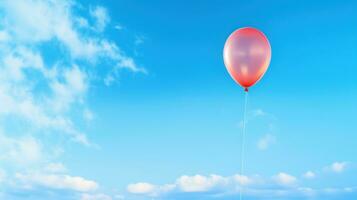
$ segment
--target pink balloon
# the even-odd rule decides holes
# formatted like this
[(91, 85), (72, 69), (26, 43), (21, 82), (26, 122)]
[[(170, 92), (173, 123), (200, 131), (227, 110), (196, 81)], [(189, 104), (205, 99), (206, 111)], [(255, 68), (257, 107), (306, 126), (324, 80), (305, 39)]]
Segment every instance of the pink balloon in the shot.
[(223, 53), (224, 61), (226, 67), (231, 77), (247, 91), (249, 87), (250, 87), (260, 80), (266, 71), (268, 69), (271, 57), (271, 48), (269, 42), (264, 34), (260, 31), (254, 28), (248, 27), (238, 29), (231, 34), (228, 38), (225, 44)]

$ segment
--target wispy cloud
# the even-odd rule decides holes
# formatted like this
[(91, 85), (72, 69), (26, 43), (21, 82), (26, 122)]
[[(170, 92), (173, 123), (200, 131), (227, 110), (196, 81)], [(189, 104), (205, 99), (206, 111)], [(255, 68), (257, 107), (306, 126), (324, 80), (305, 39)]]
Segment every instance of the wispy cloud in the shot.
[[(111, 78), (111, 82), (115, 80), (120, 68), (126, 68), (134, 72), (145, 71), (138, 67), (133, 58), (129, 57), (113, 42), (96, 32), (91, 32), (92, 28), (85, 26), (90, 20), (73, 12), (74, 7), (78, 4), (73, 1), (64, 1), (60, 2), (54, 1), (35, 0), (27, 1), (23, 0), (15, 1), (5, 0), (0, 7), (0, 11), (4, 16), (0, 28), (0, 43), (1, 47), (0, 54), (0, 99), (1, 103), (0, 116), (15, 116), (26, 121), (21, 126), (35, 126), (39, 132), (50, 130), (68, 134), (73, 140), (86, 145), (91, 145), (86, 135), (77, 128), (71, 117), (72, 108), (76, 106), (83, 109), (85, 121), (93, 119), (93, 113), (86, 108), (85, 102), (88, 90), (93, 82), (92, 76), (96, 71), (94, 64), (104, 61), (113, 66), (102, 79), (107, 83), (107, 76)], [(103, 32), (110, 21), (106, 8), (100, 6), (90, 7), (88, 12), (95, 22), (96, 28)], [(58, 56), (48, 59), (48, 49), (41, 48), (44, 43), (55, 51)]]
[(62, 173), (67, 172), (67, 168), (63, 165), (65, 164), (59, 163), (50, 163), (46, 165), (44, 171), (51, 173)]
[[(88, 94), (94, 84), (103, 84), (107, 78), (111, 77), (111, 83), (115, 82), (121, 70), (125, 69), (134, 73), (147, 71), (138, 66), (135, 59), (127, 55), (125, 51), (105, 33), (106, 29), (111, 21), (107, 8), (100, 6), (86, 6), (74, 1), (20, 0), (16, 1), (6, 0), (1, 2), (0, 7), (1, 18), (0, 24), (0, 116), (2, 121), (0, 129), (0, 161), (2, 170), (0, 174), (0, 179), (7, 188), (20, 190), (19, 185), (32, 190), (43, 188), (51, 190), (67, 190), (75, 192), (82, 192), (95, 191), (98, 187), (98, 183), (80, 176), (68, 175), (69, 171), (62, 162), (55, 161), (64, 151), (63, 143), (69, 144), (73, 141), (86, 146), (96, 146), (95, 142), (90, 140), (80, 122), (94, 120), (94, 114), (87, 102)], [(83, 199), (106, 199), (103, 195), (91, 194), (79, 196)]]
[(274, 144), (276, 142), (276, 138), (274, 136), (270, 134), (267, 134), (265, 135), (258, 140), (257, 145), (258, 149), (263, 150), (264, 150), (268, 149), (270, 145)]
[(17, 165), (28, 165), (35, 162), (41, 161), (44, 157), (44, 153), (41, 144), (38, 140), (31, 136), (24, 136), (16, 138), (10, 137), (8, 137), (0, 133), (0, 160), (5, 161), (8, 163), (13, 163)]
[(95, 26), (96, 30), (102, 32), (110, 21), (110, 18), (107, 12), (108, 12), (105, 7), (99, 6), (94, 7), (96, 8), (91, 8), (90, 10), (90, 14), (95, 20), (96, 21)]
[(261, 109), (255, 109), (251, 111), (251, 115), (254, 117), (265, 116), (267, 115), (267, 113)]

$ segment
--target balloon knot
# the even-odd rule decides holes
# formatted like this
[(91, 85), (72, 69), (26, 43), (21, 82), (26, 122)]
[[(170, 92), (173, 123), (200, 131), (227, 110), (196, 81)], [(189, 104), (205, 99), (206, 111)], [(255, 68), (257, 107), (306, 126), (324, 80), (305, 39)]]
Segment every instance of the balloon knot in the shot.
[(244, 91), (247, 92), (248, 92), (248, 88), (245, 88)]

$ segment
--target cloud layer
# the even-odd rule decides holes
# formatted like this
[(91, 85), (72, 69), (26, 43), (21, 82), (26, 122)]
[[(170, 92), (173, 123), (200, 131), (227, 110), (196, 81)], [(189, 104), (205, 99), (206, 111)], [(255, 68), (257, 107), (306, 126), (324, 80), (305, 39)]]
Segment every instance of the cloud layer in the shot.
[[(128, 185), (127, 189), (128, 193), (136, 195), (169, 199), (173, 197), (184, 196), (188, 196), (193, 199), (196, 193), (201, 197), (205, 197), (207, 199), (223, 199), (238, 198), (240, 192), (242, 192), (244, 196), (255, 199), (287, 199), (295, 198), (300, 199), (313, 198), (321, 198), (332, 195), (338, 197), (357, 193), (357, 186), (329, 187), (330, 186), (320, 187), (311, 187), (311, 181), (317, 176), (313, 171), (308, 171), (302, 175), (301, 178), (284, 172), (280, 172), (275, 175), (269, 177), (258, 175), (247, 176), (238, 174), (231, 176), (224, 176), (213, 174), (208, 176), (200, 175), (196, 175), (192, 176), (184, 175), (178, 178), (172, 183), (161, 185), (157, 185), (145, 182), (136, 183)], [(319, 177), (327, 176), (329, 172), (324, 172), (323, 167)], [(337, 166), (334, 162), (330, 167)]]

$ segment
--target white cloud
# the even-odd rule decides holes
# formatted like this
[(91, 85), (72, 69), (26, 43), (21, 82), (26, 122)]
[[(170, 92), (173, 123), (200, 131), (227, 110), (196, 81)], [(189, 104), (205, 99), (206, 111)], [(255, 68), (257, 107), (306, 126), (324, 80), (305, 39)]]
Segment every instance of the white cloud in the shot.
[[(134, 72), (145, 72), (143, 68), (138, 68), (133, 58), (127, 56), (115, 43), (104, 37), (101, 33), (93, 32), (87, 19), (73, 11), (79, 3), (72, 1), (20, 0), (17, 1), (4, 0), (0, 6), (0, 11), (3, 15), (2, 26), (0, 30), (0, 42), (2, 46), (0, 50), (0, 115), (7, 117), (12, 116), (27, 120), (27, 124), (22, 123), (23, 126), (36, 127), (38, 132), (51, 132), (66, 133), (73, 140), (87, 145), (91, 145), (85, 134), (78, 130), (70, 116), (73, 107), (85, 110), (84, 119), (88, 120), (93, 115), (86, 111), (84, 104), (88, 90), (91, 86), (92, 80), (89, 74), (96, 76), (95, 63), (103, 61), (115, 67), (109, 68), (103, 80), (111, 76), (111, 83), (115, 80), (120, 69), (126, 68)], [(94, 18), (97, 27), (104, 30), (105, 26), (111, 21), (105, 7), (97, 6), (86, 11)], [(56, 53), (54, 59), (46, 57), (48, 49), (54, 49)], [(46, 44), (50, 48), (42, 49), (42, 44)]]
[(257, 145), (258, 149), (263, 150), (264, 150), (268, 149), (270, 145), (274, 144), (276, 142), (276, 138), (272, 135), (271, 134), (267, 134), (265, 135), (261, 138), (258, 141)]
[(332, 171), (336, 173), (342, 173), (346, 168), (348, 163), (346, 162), (336, 162), (332, 163), (329, 167), (328, 165), (327, 169)]
[[(1, 11), (5, 12), (5, 19), (10, 23), (3, 25), (7, 31), (12, 33), (12, 40), (4, 43), (5, 49), (0, 52), (0, 93), (1, 91), (0, 99), (4, 108), (0, 110), (0, 114), (6, 116), (11, 115), (28, 120), (28, 126), (33, 126), (48, 131), (48, 128), (53, 128), (69, 134), (76, 138), (86, 138), (74, 128), (70, 119), (60, 113), (56, 112), (55, 107), (46, 102), (58, 102), (61, 100), (63, 107), (70, 107), (73, 102), (73, 99), (64, 101), (56, 96), (52, 97), (50, 92), (46, 94), (36, 88), (57, 83), (57, 80), (62, 78), (59, 73), (56, 73), (57, 68), (48, 68), (44, 63), (41, 50), (35, 47), (37, 42), (49, 40), (54, 36), (52, 28), (55, 24), (45, 20), (51, 20), (54, 13), (59, 12), (65, 8), (69, 9), (68, 5), (58, 3), (43, 1), (23, 1), (6, 1), (0, 7)], [(70, 87), (66, 92), (71, 92), (72, 97), (76, 94), (76, 98), (81, 99), (83, 95), (85, 86), (78, 75), (79, 68), (72, 68), (77, 71), (71, 71), (65, 74), (66, 81)], [(51, 10), (53, 6), (61, 8)], [(53, 92), (57, 93), (56, 88), (53, 88)], [(31, 69), (33, 73), (27, 74)], [(28, 39), (27, 35), (32, 35)], [(85, 139), (81, 140), (88, 143)]]
[(142, 183), (129, 184), (127, 187), (127, 191), (131, 193), (138, 194), (148, 194), (154, 192), (156, 188), (156, 186), (149, 183), (148, 183), (140, 182)]
[[(93, 84), (103, 80), (110, 75), (114, 81), (118, 77), (120, 69), (126, 69), (132, 72), (145, 72), (144, 68), (139, 68), (135, 60), (129, 56), (113, 41), (103, 33), (110, 22), (110, 17), (106, 8), (99, 6), (89, 8), (74, 0), (69, 1), (37, 0), (3, 0), (0, 5), (0, 13), (1, 17), (0, 28), (0, 115), (2, 122), (0, 129), (0, 163), (12, 171), (19, 171), (15, 177), (8, 175), (12, 182), (17, 184), (7, 186), (14, 187), (20, 184), (32, 189), (40, 187), (69, 190), (77, 192), (94, 191), (99, 186), (96, 182), (80, 177), (63, 174), (68, 169), (61, 163), (55, 161), (64, 151), (63, 143), (69, 141), (75, 141), (85, 145), (93, 145), (82, 130), (80, 120), (92, 120), (94, 115), (87, 107), (87, 95)], [(104, 195), (87, 194), (83, 198), (91, 198), (104, 199)], [(77, 113), (83, 113), (82, 119)]]
[[(97, 34), (82, 34), (76, 25), (80, 28), (87, 28), (88, 20), (81, 16), (77, 16), (73, 14), (72, 9), (75, 4), (67, 1), (55, 1), (33, 0), (26, 1), (22, 0), (16, 1), (6, 0), (1, 7), (5, 11), (7, 24), (4, 28), (14, 34), (15, 39), (11, 42), (18, 42), (24, 44), (28, 43), (47, 42), (56, 39), (65, 47), (69, 50), (70, 54), (73, 58), (82, 58), (94, 61), (101, 57), (109, 58), (122, 67), (127, 67), (125, 64), (121, 65), (125, 60), (132, 59), (124, 54), (114, 42), (110, 42), (106, 38), (98, 36)], [(98, 6), (89, 10), (90, 15), (96, 19), (96, 28), (103, 30), (110, 21), (109, 15), (104, 7)], [(129, 65), (130, 69), (139, 70), (134, 63), (134, 67)]]
[[(127, 191), (132, 194), (153, 197), (159, 197), (165, 195), (170, 199), (170, 195), (174, 195), (180, 193), (202, 193), (203, 196), (208, 194), (212, 197), (219, 197), (228, 196), (235, 197), (242, 191), (244, 195), (247, 195), (253, 198), (253, 197), (265, 199), (267, 197), (274, 199), (275, 198), (281, 198), (298, 197), (303, 199), (305, 198), (328, 195), (332, 193), (337, 194), (342, 194), (346, 193), (357, 192), (357, 187), (329, 188), (313, 188), (300, 185), (302, 182), (297, 180), (295, 176), (282, 172), (270, 178), (265, 178), (259, 175), (249, 176), (242, 176), (238, 174), (231, 176), (223, 176), (215, 175), (205, 176), (201, 175), (187, 176), (187, 175), (179, 177), (173, 184), (157, 185), (150, 183), (143, 183), (131, 184), (127, 187)], [(163, 192), (159, 189), (165, 187), (169, 188)]]
[(137, 194), (152, 196), (158, 196), (172, 192), (194, 193), (201, 192), (224, 192), (235, 193), (240, 190), (242, 186), (249, 187), (255, 184), (258, 185), (262, 183), (261, 177), (255, 176), (250, 177), (237, 174), (232, 176), (226, 177), (218, 175), (212, 175), (208, 176), (198, 175), (190, 176), (184, 175), (176, 179), (174, 183), (170, 184), (160, 185), (156, 185), (149, 183), (143, 183), (129, 184), (127, 188), (128, 193)]
[(234, 175), (233, 178), (233, 179), (241, 185), (246, 185), (253, 184), (254, 182), (253, 178), (243, 175), (236, 174), (238, 175)]
[(177, 179), (176, 183), (181, 190), (187, 192), (202, 192), (207, 191), (211, 189), (220, 185), (223, 185), (227, 183), (227, 181), (224, 177), (216, 175), (212, 175), (208, 177), (200, 175), (191, 176), (187, 176), (185, 175)]
[[(173, 191), (176, 187), (176, 185), (174, 184), (156, 185), (144, 182), (138, 182), (140, 183), (129, 184), (126, 189), (130, 193), (138, 195), (146, 195), (152, 197), (156, 197), (169, 192)], [(120, 197), (122, 197), (121, 194)]]
[(75, 21), (77, 25), (81, 28), (88, 28), (90, 27), (89, 24), (88, 20), (86, 18), (79, 16), (75, 18)]
[(14, 36), (22, 42), (37, 41), (48, 39), (52, 37), (55, 27), (53, 26), (54, 22), (59, 18), (58, 13), (65, 10), (57, 8), (70, 6), (63, 2), (55, 4), (48, 1), (29, 1), (21, 0), (15, 1), (7, 0), (2, 3), (8, 25), (6, 29), (12, 32)]
[(92, 191), (97, 189), (98, 188), (98, 184), (94, 181), (85, 179), (81, 177), (72, 176), (66, 175), (52, 174), (48, 174), (34, 173), (28, 174), (16, 173), (16, 179), (20, 181), (22, 184), (26, 185), (35, 186), (39, 186), (54, 189), (64, 189), (82, 192)]
[(307, 179), (312, 179), (316, 177), (316, 174), (315, 173), (311, 171), (306, 171), (308, 172), (304, 173), (303, 177)]
[(54, 80), (49, 84), (53, 92), (53, 98), (49, 101), (52, 105), (56, 112), (60, 112), (67, 111), (73, 103), (82, 101), (89, 86), (87, 75), (83, 70), (80, 70), (78, 66), (75, 65), (70, 68), (63, 70), (63, 77), (60, 77), (64, 80), (62, 82), (58, 80)]
[(0, 160), (13, 162), (20, 165), (29, 164), (36, 162), (42, 159), (44, 155), (43, 154), (42, 146), (41, 145), (38, 140), (37, 140), (31, 136), (27, 136), (16, 138), (11, 138), (4, 135), (0, 133)]
[(95, 45), (90, 41), (87, 42), (80, 39), (79, 34), (73, 27), (71, 8), (72, 4), (66, 1), (47, 1), (31, 0), (27, 1), (23, 0), (16, 1), (6, 0), (2, 6), (6, 14), (6, 20), (9, 22), (6, 27), (14, 36), (18, 40), (14, 42), (27, 43), (32, 43), (49, 41), (53, 39), (57, 39), (70, 49), (71, 53), (75, 56), (87, 56), (94, 55), (89, 53), (90, 52), (94, 53)]
[(95, 24), (96, 30), (100, 31), (100, 32), (104, 30), (107, 24), (109, 23), (110, 19), (109, 14), (108, 16), (107, 10), (103, 7), (99, 6), (95, 6), (97, 7), (90, 9), (90, 15), (95, 18), (96, 22), (96, 26)]
[(282, 172), (273, 177), (274, 180), (280, 185), (286, 186), (290, 186), (296, 183), (297, 179), (297, 178), (289, 174)]
[(1, 56), (1, 71), (2, 73), (0, 77), (2, 81), (8, 81), (13, 83), (13, 84), (17, 83), (21, 81), (26, 81), (25, 76), (25, 71), (29, 69), (36, 70), (40, 71), (41, 73), (45, 73), (43, 61), (41, 55), (37, 52), (21, 46), (12, 49), (7, 52), (4, 52)]
[(45, 166), (45, 171), (49, 172), (50, 173), (62, 173), (67, 171), (66, 167), (61, 163), (49, 163), (49, 164)]

